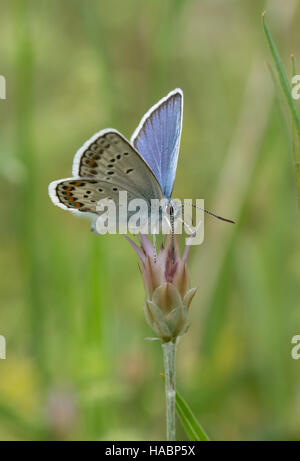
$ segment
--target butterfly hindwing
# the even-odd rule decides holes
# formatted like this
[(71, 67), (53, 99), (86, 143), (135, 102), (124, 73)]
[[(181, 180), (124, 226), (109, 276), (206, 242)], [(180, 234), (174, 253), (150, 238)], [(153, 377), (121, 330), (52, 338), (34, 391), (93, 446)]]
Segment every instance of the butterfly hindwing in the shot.
[(150, 167), (160, 184), (164, 196), (168, 198), (171, 196), (176, 172), (182, 126), (183, 104), (183, 94), (180, 89), (176, 89), (163, 98), (146, 113), (134, 133), (131, 139), (131, 143), (137, 150)]
[(97, 209), (97, 203), (103, 199), (112, 199), (116, 202), (118, 202), (118, 197), (119, 188), (113, 184), (99, 180), (95, 180), (88, 178), (69, 178), (51, 183), (49, 192), (51, 198), (54, 203), (64, 209), (80, 212), (98, 214)]

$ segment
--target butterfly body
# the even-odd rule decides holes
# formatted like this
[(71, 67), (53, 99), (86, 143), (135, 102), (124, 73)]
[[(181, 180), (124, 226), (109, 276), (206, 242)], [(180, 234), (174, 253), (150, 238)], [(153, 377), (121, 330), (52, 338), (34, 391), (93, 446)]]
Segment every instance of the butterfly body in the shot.
[(152, 199), (166, 199), (166, 206), (172, 206), (176, 207), (171, 198), (176, 171), (179, 149), (182, 124), (183, 96), (181, 89), (176, 89), (161, 100), (146, 113), (134, 133), (130, 142), (115, 129), (104, 129), (94, 135), (77, 151), (73, 162), (72, 177), (52, 182), (49, 186), (49, 195), (54, 204), (63, 209), (79, 214), (89, 216), (95, 220), (99, 215), (97, 205), (100, 200), (111, 199), (118, 205), (121, 191), (127, 191), (128, 201), (138, 198), (145, 200), (149, 206), (150, 214)]

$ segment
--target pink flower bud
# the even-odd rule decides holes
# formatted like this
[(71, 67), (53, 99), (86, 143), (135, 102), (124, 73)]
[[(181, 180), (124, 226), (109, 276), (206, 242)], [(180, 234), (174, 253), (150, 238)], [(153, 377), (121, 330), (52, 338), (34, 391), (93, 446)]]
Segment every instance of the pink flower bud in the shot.
[(126, 237), (135, 250), (141, 261), (140, 268), (144, 283), (146, 295), (144, 310), (147, 322), (163, 342), (174, 340), (185, 333), (188, 327), (187, 318), (190, 305), (197, 288), (190, 288), (189, 279), (187, 268), (188, 246), (181, 259), (177, 236), (168, 235), (166, 239), (165, 245), (161, 247), (157, 256), (156, 249), (148, 238), (142, 234), (140, 241), (140, 247), (135, 244), (132, 240)]

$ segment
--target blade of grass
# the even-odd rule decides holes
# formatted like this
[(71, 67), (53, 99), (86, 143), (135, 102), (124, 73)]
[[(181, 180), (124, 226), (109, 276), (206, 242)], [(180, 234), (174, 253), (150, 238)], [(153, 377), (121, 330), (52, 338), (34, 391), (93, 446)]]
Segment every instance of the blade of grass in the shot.
[[(88, 260), (90, 265), (87, 277), (86, 289), (84, 341), (83, 353), (94, 366), (94, 370), (101, 372), (103, 367), (108, 368), (114, 366), (114, 350), (111, 346), (112, 325), (111, 318), (111, 309), (109, 309), (109, 292), (107, 288), (109, 281), (107, 273), (108, 259), (105, 242), (98, 236), (90, 235)], [(98, 84), (98, 106), (103, 108), (107, 122), (107, 126), (115, 126), (117, 109), (117, 89), (109, 45), (110, 41), (105, 28), (103, 8), (103, 4), (94, 0), (88, 3), (77, 0), (75, 3), (77, 10), (82, 16), (87, 43), (93, 52), (96, 65)], [(106, 426), (103, 421), (101, 408), (98, 404), (93, 406), (85, 405), (84, 412), (86, 434), (96, 437), (96, 433), (102, 425)], [(100, 356), (107, 358), (100, 361)]]
[(44, 316), (41, 284), (39, 278), (40, 274), (36, 226), (36, 197), (37, 181), (34, 139), (33, 135), (34, 117), (33, 112), (34, 90), (33, 84), (34, 78), (34, 66), (35, 62), (33, 42), (31, 34), (30, 14), (32, 13), (28, 4), (23, 0), (15, 0), (12, 6), (14, 25), (16, 55), (15, 60), (15, 73), (16, 77), (15, 90), (15, 114), (16, 121), (15, 126), (16, 154), (25, 167), (26, 177), (20, 190), (17, 228), (20, 233), (19, 238), (25, 277), (26, 295), (26, 301), (29, 313), (30, 331), (30, 350), (43, 377), (45, 373), (45, 344), (43, 331), (44, 325)]
[(196, 441), (198, 440), (194, 432), (189, 423), (186, 419), (185, 416), (180, 407), (179, 408), (176, 402), (176, 410), (177, 414), (186, 433), (190, 441)]
[[(185, 401), (178, 391), (176, 391), (176, 410), (179, 418), (188, 436), (191, 441), (209, 441), (209, 438), (205, 431), (197, 420), (188, 404)], [(165, 375), (161, 374), (163, 381), (165, 381)]]
[[(102, 353), (109, 354), (110, 349), (105, 333), (105, 327), (109, 322), (108, 295), (106, 287), (108, 283), (107, 276), (107, 256), (104, 242), (98, 237), (91, 235), (90, 240), (89, 270), (87, 286), (86, 305), (86, 343), (89, 347), (89, 351), (96, 354), (97, 358), (100, 349)], [(117, 93), (109, 48), (107, 45), (108, 39), (105, 34), (105, 30), (102, 21), (103, 16), (102, 11), (103, 5), (99, 5), (99, 2), (91, 1), (88, 5), (77, 0), (76, 5), (78, 10), (81, 14), (83, 19), (87, 39), (94, 54), (97, 67), (99, 95), (99, 104), (104, 108), (107, 120), (107, 124), (114, 126), (115, 118), (115, 102)]]
[(292, 71), (292, 77), (296, 75), (296, 61), (294, 55), (291, 55)]
[[(165, 21), (162, 21), (157, 34), (152, 44), (152, 67), (149, 74), (150, 77), (149, 82), (151, 95), (154, 100), (162, 91), (162, 89), (168, 89), (174, 75), (174, 71), (172, 67), (173, 60), (175, 55), (174, 50), (178, 49), (180, 45), (182, 35), (180, 31), (182, 14), (185, 8), (185, 0), (176, 0), (169, 2), (154, 2), (155, 7), (157, 12), (158, 4), (161, 9), (159, 13), (165, 15)], [(176, 77), (176, 86), (180, 86), (180, 82), (177, 77), (179, 73), (175, 73)]]
[(297, 107), (295, 101), (292, 96), (290, 83), (281, 59), (278, 52), (275, 44), (272, 38), (270, 30), (265, 20), (265, 12), (262, 15), (263, 22), (263, 26), (264, 30), (271, 53), (277, 70), (280, 83), (290, 109), (293, 120), (298, 134), (300, 137), (300, 115)]
[(97, 69), (99, 85), (99, 105), (105, 108), (106, 119), (107, 119), (109, 123), (116, 123), (116, 115), (118, 108), (118, 93), (109, 45), (110, 40), (105, 31), (103, 20), (103, 5), (100, 3), (94, 0), (88, 3), (81, 2), (77, 0), (77, 7), (82, 16), (84, 22), (87, 38), (89, 41), (91, 48), (94, 52)]
[[(265, 20), (265, 12), (262, 14), (263, 26), (266, 37), (274, 62), (278, 75), (281, 86), (291, 113), (292, 123), (292, 146), (294, 158), (298, 193), (298, 204), (300, 208), (300, 143), (299, 139), (300, 135), (300, 114), (297, 106), (292, 96), (291, 88), (288, 77), (274, 42), (269, 28)], [(295, 60), (292, 55), (292, 72), (294, 76), (296, 72)]]
[(198, 273), (196, 277), (200, 280), (205, 277), (206, 281), (199, 298), (201, 315), (206, 312), (206, 319), (205, 328), (203, 322), (196, 322), (191, 331), (194, 336), (193, 340), (197, 342), (201, 339), (201, 348), (209, 355), (217, 345), (228, 304), (221, 299), (224, 288), (227, 284), (230, 274), (228, 270), (233, 242), (239, 227), (239, 220), (251, 182), (252, 175), (258, 158), (259, 150), (269, 119), (273, 98), (273, 89), (262, 75), (261, 71), (262, 61), (258, 55), (252, 64), (246, 84), (238, 120), (226, 158), (221, 170), (219, 183), (216, 189), (215, 197), (212, 201), (214, 209), (228, 210), (227, 215), (232, 217), (238, 222), (234, 228), (228, 225), (216, 226), (208, 220), (205, 225), (210, 237), (210, 241), (215, 243), (203, 247), (201, 261), (195, 261), (195, 269)]
[[(300, 208), (300, 141), (298, 133), (295, 124), (292, 124), (292, 147), (294, 158), (295, 167), (298, 191), (298, 204)], [(296, 69), (296, 63), (295, 58), (292, 54), (291, 56), (292, 66), (292, 77), (293, 77), (297, 74)]]
[(294, 158), (295, 167), (298, 193), (298, 204), (300, 208), (300, 140), (295, 126), (293, 123), (292, 132), (292, 147)]
[[(261, 70), (263, 63), (261, 53), (257, 52), (250, 67), (236, 127), (224, 162), (219, 174), (219, 178), (215, 196), (211, 201), (214, 209), (226, 210), (227, 215), (237, 220), (242, 213), (244, 207), (247, 202), (249, 190), (251, 186), (252, 175), (259, 158), (260, 147), (265, 135), (272, 112), (273, 97), (274, 93), (273, 88), (263, 77)], [(222, 317), (224, 313), (215, 316), (213, 310), (216, 289), (222, 281), (222, 277), (226, 268), (229, 253), (239, 226), (236, 225), (235, 230), (230, 226), (217, 226), (207, 220), (205, 224), (207, 236), (209, 232), (209, 241), (214, 243), (204, 245), (201, 251), (201, 260), (195, 259), (194, 266), (195, 280), (206, 280), (202, 283), (201, 294), (199, 298), (199, 316), (201, 321), (195, 322), (189, 336), (193, 342), (196, 355), (201, 340), (201, 348), (211, 353), (216, 347), (222, 326)], [(285, 34), (288, 30), (295, 13), (296, 3), (287, 4), (286, 15), (278, 17), (282, 33)], [(210, 334), (207, 342), (204, 336), (213, 315), (219, 325), (209, 329), (214, 335)], [(228, 304), (223, 304), (219, 310), (228, 309)], [(198, 343), (198, 348), (194, 346)]]
[[(280, 113), (282, 121), (286, 134), (288, 142), (290, 141), (291, 135), (290, 127), (288, 125), (287, 118), (285, 112), (285, 103), (284, 99), (278, 80), (277, 76), (272, 66), (268, 62), (267, 64), (276, 92), (276, 97), (280, 109)], [(299, 137), (294, 123), (292, 123), (292, 133), (291, 148), (295, 166), (296, 171), (296, 175), (298, 194), (298, 203), (300, 207), (300, 148)], [(295, 59), (293, 55), (291, 56), (292, 66), (292, 76), (296, 75)]]
[(176, 392), (176, 409), (178, 414), (185, 429), (189, 426), (191, 433), (195, 434), (193, 439), (192, 437), (191, 440), (200, 441), (209, 441), (209, 438), (205, 431), (197, 420), (189, 406), (178, 392)]

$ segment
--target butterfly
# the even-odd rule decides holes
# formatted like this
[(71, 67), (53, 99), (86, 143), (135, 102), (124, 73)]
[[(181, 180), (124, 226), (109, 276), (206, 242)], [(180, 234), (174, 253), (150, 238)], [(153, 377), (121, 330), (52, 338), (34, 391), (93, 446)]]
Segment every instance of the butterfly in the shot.
[(182, 127), (183, 105), (183, 93), (181, 89), (177, 88), (164, 97), (144, 115), (129, 141), (115, 129), (104, 129), (95, 134), (77, 151), (73, 162), (72, 177), (51, 182), (49, 186), (49, 195), (53, 203), (63, 209), (83, 215), (91, 216), (95, 222), (99, 214), (97, 210), (97, 203), (104, 199), (111, 199), (118, 205), (120, 191), (127, 191), (128, 199), (143, 198), (151, 207), (151, 199), (166, 199), (170, 204), (175, 179)]

